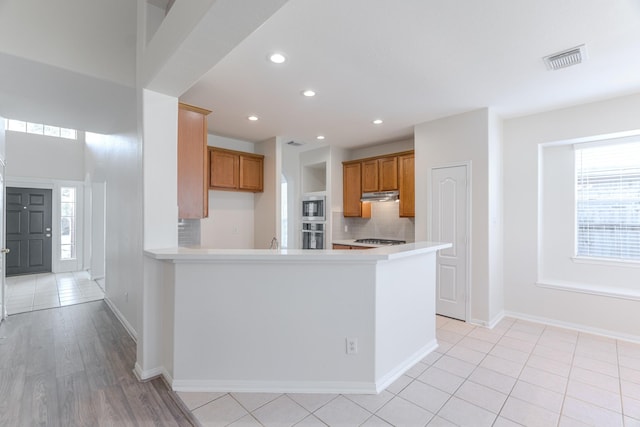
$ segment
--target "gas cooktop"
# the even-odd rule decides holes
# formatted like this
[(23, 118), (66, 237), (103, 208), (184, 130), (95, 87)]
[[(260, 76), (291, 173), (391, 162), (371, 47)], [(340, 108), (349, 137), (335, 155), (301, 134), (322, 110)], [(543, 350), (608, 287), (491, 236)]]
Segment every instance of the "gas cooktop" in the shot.
[(407, 242), (403, 240), (401, 240), (381, 239), (377, 238), (365, 238), (363, 239), (358, 239), (354, 241), (357, 243), (373, 244), (378, 245), (395, 245), (404, 244)]

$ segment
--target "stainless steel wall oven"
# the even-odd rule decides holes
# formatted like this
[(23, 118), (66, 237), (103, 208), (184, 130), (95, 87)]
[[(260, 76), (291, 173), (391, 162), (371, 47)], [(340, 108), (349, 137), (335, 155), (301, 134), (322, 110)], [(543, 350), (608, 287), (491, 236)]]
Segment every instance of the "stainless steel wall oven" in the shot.
[(325, 223), (309, 222), (302, 222), (302, 249), (325, 249)]

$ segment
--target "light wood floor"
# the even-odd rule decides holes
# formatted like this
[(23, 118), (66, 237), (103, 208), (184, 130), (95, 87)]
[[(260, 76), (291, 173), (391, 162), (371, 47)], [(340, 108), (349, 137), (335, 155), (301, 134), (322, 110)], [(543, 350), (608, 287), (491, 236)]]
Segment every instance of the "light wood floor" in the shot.
[(0, 426), (98, 426), (102, 425), (121, 426), (190, 426), (196, 424), (191, 415), (174, 402), (173, 394), (161, 379), (140, 383), (132, 373), (136, 355), (136, 345), (103, 300), (89, 303), (13, 315), (4, 320), (0, 328)]

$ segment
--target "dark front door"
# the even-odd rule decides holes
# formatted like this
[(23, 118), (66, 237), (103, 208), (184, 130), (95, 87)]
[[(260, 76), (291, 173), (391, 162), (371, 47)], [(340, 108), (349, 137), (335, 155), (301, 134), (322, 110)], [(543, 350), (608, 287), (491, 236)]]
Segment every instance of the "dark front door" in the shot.
[(6, 276), (47, 272), (51, 272), (52, 252), (51, 240), (52, 214), (52, 189), (38, 189), (6, 187), (6, 246), (10, 251), (6, 256)]

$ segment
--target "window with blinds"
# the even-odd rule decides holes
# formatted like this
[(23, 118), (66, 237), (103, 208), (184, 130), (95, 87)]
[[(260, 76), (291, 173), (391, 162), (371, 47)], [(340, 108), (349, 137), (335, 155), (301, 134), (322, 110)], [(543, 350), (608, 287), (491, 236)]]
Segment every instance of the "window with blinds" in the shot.
[(623, 260), (640, 261), (640, 138), (635, 142), (631, 142), (594, 145), (577, 145), (575, 150), (576, 182), (576, 215), (577, 233), (576, 256), (581, 257), (601, 258)]

